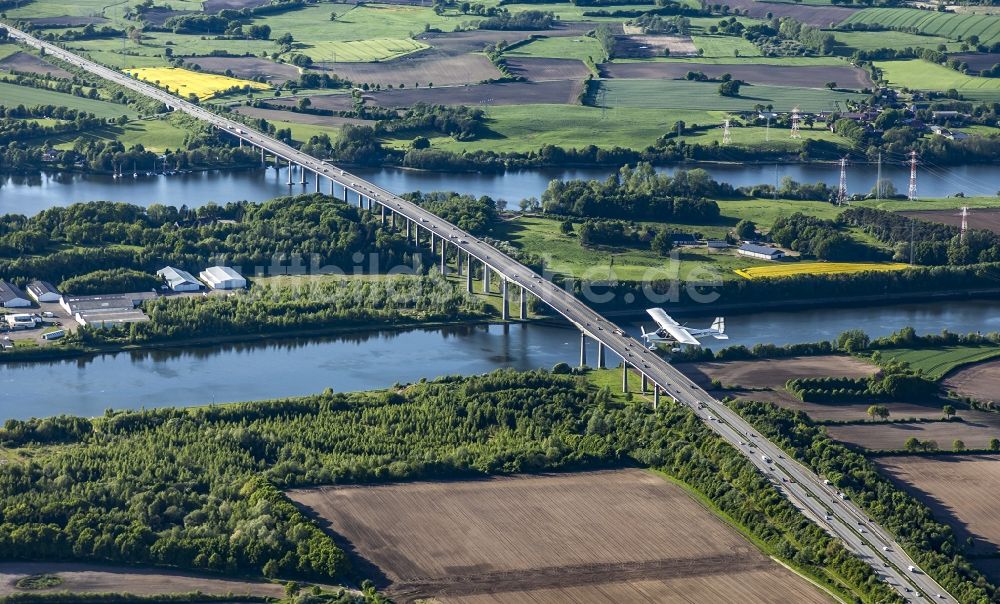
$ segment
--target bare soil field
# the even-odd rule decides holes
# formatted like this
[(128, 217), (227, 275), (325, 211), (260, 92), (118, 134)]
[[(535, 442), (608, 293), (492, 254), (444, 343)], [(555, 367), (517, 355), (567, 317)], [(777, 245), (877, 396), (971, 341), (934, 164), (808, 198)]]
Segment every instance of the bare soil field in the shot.
[(175, 10), (164, 7), (150, 7), (143, 12), (143, 21), (158, 27), (162, 27), (169, 18), (176, 16), (180, 16), (188, 14), (192, 14), (196, 11), (179, 10)]
[(256, 8), (270, 3), (270, 0), (205, 0), (203, 3), (203, 11), (210, 14), (215, 13), (225, 9), (234, 9), (238, 10), (244, 8)]
[(913, 437), (923, 441), (931, 440), (936, 442), (940, 449), (951, 450), (955, 439), (962, 440), (967, 448), (986, 449), (991, 438), (1000, 438), (1000, 415), (988, 412), (968, 411), (963, 410), (958, 414), (965, 421), (956, 421), (920, 423), (880, 423), (876, 422), (862, 425), (828, 426), (827, 431), (832, 438), (872, 450), (889, 450), (902, 449), (906, 440)]
[(30, 54), (22, 52), (17, 52), (7, 57), (0, 61), (0, 70), (24, 72), (42, 75), (50, 74), (54, 77), (63, 78), (67, 79), (72, 78), (72, 74), (65, 70)]
[[(987, 230), (1000, 234), (1000, 209), (970, 209), (967, 220), (969, 228)], [(927, 211), (917, 211), (901, 212), (904, 216), (926, 221), (946, 224), (958, 227), (961, 223), (961, 217), (959, 211), (953, 210), (929, 210)]]
[(691, 63), (606, 63), (599, 67), (602, 77), (609, 78), (648, 79), (669, 79), (684, 78), (689, 71), (700, 71), (713, 79), (729, 72), (733, 78), (756, 84), (775, 85), (821, 88), (829, 81), (837, 82), (838, 87), (859, 89), (874, 85), (867, 72), (850, 66), (792, 66), (770, 65), (722, 65)]
[(524, 57), (520, 58), (508, 57), (507, 62), (509, 70), (515, 75), (520, 76), (532, 81), (585, 79), (590, 71), (582, 61), (574, 59), (544, 58), (530, 58)]
[(1000, 403), (1000, 360), (992, 360), (961, 368), (947, 376), (943, 381), (945, 387), (956, 392), (961, 395), (983, 402)]
[(727, 5), (732, 9), (738, 8), (742, 11), (748, 11), (748, 16), (760, 19), (766, 19), (768, 13), (777, 18), (788, 16), (807, 24), (826, 28), (833, 24), (839, 23), (850, 16), (857, 9), (834, 6), (822, 6), (773, 2), (760, 2), (753, 0), (726, 0), (722, 4)]
[[(868, 420), (867, 410), (871, 403), (838, 404), (805, 402), (783, 389), (767, 389), (763, 390), (736, 390), (714, 391), (715, 395), (720, 398), (726, 396), (737, 399), (770, 402), (793, 411), (802, 411), (815, 421), (845, 421)], [(890, 419), (939, 419), (943, 416), (940, 406), (930, 406), (901, 402), (889, 402), (884, 404), (890, 412)]]
[(711, 380), (716, 379), (726, 386), (737, 386), (745, 388), (766, 388), (783, 389), (788, 379), (812, 377), (845, 377), (860, 378), (872, 375), (878, 370), (875, 366), (854, 357), (837, 355), (823, 355), (759, 360), (697, 363), (677, 363), (677, 367), (699, 384), (708, 384)]
[(581, 80), (568, 81), (522, 82), (511, 82), (477, 85), (425, 88), (427, 87), (390, 90), (366, 94), (366, 98), (376, 105), (383, 107), (398, 108), (409, 107), (419, 102), (447, 105), (509, 105), (532, 104), (577, 104), (579, 95), (583, 85)]
[(235, 77), (246, 79), (253, 79), (259, 76), (264, 76), (269, 83), (280, 84), (299, 77), (299, 72), (297, 68), (291, 65), (280, 63), (257, 57), (218, 57), (202, 56), (200, 57), (186, 57), (185, 62), (192, 64), (197, 64), (205, 71), (221, 74), (225, 74), (226, 70), (231, 70)]
[(491, 79), (498, 78), (502, 75), (484, 55), (473, 54), (450, 55), (445, 53), (431, 52), (407, 56), (389, 62), (371, 63), (321, 63), (320, 67), (358, 85), (365, 83), (372, 85), (379, 84), (384, 87), (390, 84), (397, 88), (400, 84), (410, 87), (418, 83), (423, 87), (432, 82), (435, 86), (461, 84), (472, 84)]
[(79, 593), (96, 593), (119, 592), (142, 595), (201, 591), (207, 594), (228, 594), (269, 596), (279, 598), (284, 596), (284, 590), (281, 585), (211, 576), (185, 574), (168, 570), (117, 567), (76, 563), (9, 562), (0, 564), (0, 597), (21, 592), (14, 584), (25, 576), (48, 573), (55, 574), (63, 580), (62, 584), (47, 591), (67, 591)]
[(354, 118), (330, 116), (324, 116), (272, 109), (241, 106), (234, 108), (235, 113), (269, 120), (290, 122), (311, 125), (330, 126), (335, 127), (347, 124), (356, 125), (373, 125), (375, 121)]
[(955, 59), (961, 62), (966, 62), (971, 70), (976, 71), (989, 70), (996, 64), (1000, 63), (1000, 53), (959, 53), (949, 55), (949, 59)]
[[(951, 525), (962, 539), (972, 537), (975, 543), (974, 555), (1000, 555), (1000, 506), (996, 506), (996, 488), (1000, 481), (1000, 455), (979, 455), (974, 456), (906, 456), (881, 458), (876, 460), (882, 472), (930, 507), (937, 518)], [(973, 558), (974, 563), (994, 580), (1000, 579), (1000, 565), (997, 560), (985, 560), (982, 566)]]
[(288, 496), (320, 518), (360, 563), (362, 573), (378, 577), (390, 595), (405, 602), (433, 596), (447, 602), (532, 602), (555, 601), (600, 602), (638, 602), (665, 601), (658, 596), (671, 586), (713, 584), (720, 593), (710, 599), (716, 602), (827, 602), (827, 598), (807, 582), (773, 562), (678, 487), (650, 473), (633, 470), (495, 478), (475, 481), (427, 482), (292, 490)]
[(626, 35), (616, 37), (615, 41), (614, 56), (621, 58), (639, 58), (662, 57), (665, 49), (670, 49), (670, 57), (697, 56), (697, 49), (689, 36), (643, 35)]
[[(353, 99), (350, 94), (336, 93), (322, 94), (309, 96), (313, 108), (320, 109), (338, 111), (348, 111), (353, 109)], [(296, 106), (301, 97), (286, 97), (288, 98), (269, 99), (267, 102), (272, 105), (281, 106)]]

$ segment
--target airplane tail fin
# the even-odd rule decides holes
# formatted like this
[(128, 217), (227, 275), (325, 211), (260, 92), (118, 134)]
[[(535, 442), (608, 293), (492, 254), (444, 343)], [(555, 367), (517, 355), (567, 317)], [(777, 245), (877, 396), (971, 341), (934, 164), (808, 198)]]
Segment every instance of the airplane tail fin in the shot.
[(713, 333), (713, 337), (716, 339), (728, 339), (728, 335), (725, 334), (725, 321), (724, 317), (716, 317), (713, 322), (710, 329)]

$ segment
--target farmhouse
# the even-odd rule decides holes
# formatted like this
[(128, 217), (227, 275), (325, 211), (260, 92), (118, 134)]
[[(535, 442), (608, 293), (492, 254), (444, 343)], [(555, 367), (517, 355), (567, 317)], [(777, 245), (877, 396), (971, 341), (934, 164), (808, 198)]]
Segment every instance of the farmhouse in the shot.
[(60, 292), (51, 284), (45, 281), (37, 280), (29, 284), (26, 289), (29, 296), (37, 302), (41, 303), (58, 302), (61, 296)]
[(224, 266), (214, 266), (204, 270), (199, 274), (199, 278), (212, 289), (217, 289), (224, 290), (245, 288), (247, 284), (246, 279), (241, 276), (237, 271), (230, 267)]
[(784, 257), (784, 252), (779, 249), (753, 244), (743, 244), (737, 250), (740, 255), (753, 258), (767, 260), (777, 260)]
[(203, 285), (198, 281), (188, 272), (169, 266), (168, 266), (156, 272), (163, 279), (171, 290), (176, 292), (191, 291), (199, 291)]
[(31, 302), (21, 290), (15, 286), (5, 281), (0, 280), (0, 303), (4, 307), (10, 308), (27, 307), (31, 306)]

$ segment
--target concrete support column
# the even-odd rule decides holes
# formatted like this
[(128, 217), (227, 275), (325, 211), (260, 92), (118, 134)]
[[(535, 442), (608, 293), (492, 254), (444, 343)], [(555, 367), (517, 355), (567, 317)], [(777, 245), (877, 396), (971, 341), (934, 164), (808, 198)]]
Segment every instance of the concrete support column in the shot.
[(660, 390), (659, 386), (654, 384), (653, 389), (653, 409), (655, 410), (658, 408), (660, 400)]
[(647, 392), (648, 384), (648, 379), (645, 373), (641, 373), (641, 390), (644, 394), (645, 393)]
[(502, 320), (506, 321), (510, 319), (509, 312), (508, 281), (502, 278), (501, 281), (502, 309)]
[(404, 218), (405, 224), (405, 239), (407, 242), (410, 240), (411, 222), (409, 219)]
[(316, 193), (320, 193), (320, 177), (319, 173), (314, 173), (315, 181), (315, 191)]
[(522, 320), (528, 320), (527, 305), (527, 292), (525, 287), (521, 285), (520, 289), (519, 308), (519, 318)]
[(381, 223), (385, 225), (386, 219), (386, 207), (383, 205), (381, 205)]
[(581, 331), (580, 338), (580, 354), (579, 367), (585, 367), (587, 363), (586, 350), (586, 334)]
[(243, 139), (241, 138), (237, 140), (239, 140), (239, 148), (243, 149), (242, 148), (243, 146)]
[(344, 192), (343, 197), (345, 204), (349, 203), (349, 190), (345, 185), (344, 188)]
[(396, 212), (391, 212), (391, 226), (394, 230), (397, 226), (397, 220), (396, 216), (397, 216)]
[(446, 240), (443, 238), (441, 238), (440, 263), (440, 271), (442, 275), (446, 274), (447, 266), (446, 268), (447, 253)]
[(288, 166), (287, 185), (290, 186), (292, 185), (292, 164), (290, 160), (288, 162)]
[(305, 185), (306, 183), (306, 170), (304, 166), (299, 166), (300, 174), (300, 184)]
[(483, 293), (487, 295), (490, 291), (490, 268), (484, 261), (483, 266)]
[(622, 376), (622, 384), (623, 392), (628, 392), (628, 363), (623, 357), (623, 362), (622, 367), (623, 371)]
[(262, 146), (260, 150), (261, 152), (261, 160), (262, 166), (267, 167), (266, 164), (265, 151), (263, 147)]
[(458, 275), (462, 275), (463, 267), (462, 250), (456, 247), (456, 267)]
[(601, 369), (605, 368), (605, 348), (602, 342), (598, 341), (597, 354), (597, 368)]
[(466, 287), (467, 293), (473, 293), (473, 275), (474, 271), (473, 268), (471, 254), (469, 257), (468, 265), (466, 273)]
[(332, 198), (335, 194), (335, 182), (331, 177), (330, 182), (330, 195)]

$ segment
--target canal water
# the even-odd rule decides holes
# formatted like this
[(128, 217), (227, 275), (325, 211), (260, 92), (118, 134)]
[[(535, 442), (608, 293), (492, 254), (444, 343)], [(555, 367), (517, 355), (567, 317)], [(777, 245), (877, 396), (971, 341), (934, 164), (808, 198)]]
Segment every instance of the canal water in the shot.
[[(549, 368), (557, 362), (578, 363), (580, 334), (567, 326), (538, 323), (525, 325), (484, 325), (398, 331), (377, 331), (338, 337), (302, 338), (180, 349), (108, 354), (71, 360), (0, 365), (0, 419), (40, 417), (63, 413), (95, 417), (108, 408), (132, 408), (192, 405), (304, 395), (331, 388), (337, 392), (376, 388), (449, 374), (475, 375), (503, 367), (520, 369)], [(834, 339), (842, 331), (859, 328), (876, 337), (912, 324), (920, 333), (1000, 331), (1000, 301), (964, 301), (875, 307), (756, 313), (730, 316), (727, 320), (728, 342), (705, 340), (706, 345), (717, 349), (724, 345), (767, 343), (783, 344)], [(633, 336), (639, 336), (640, 323), (621, 322)], [(708, 326), (711, 317), (687, 320), (691, 326)], [(593, 342), (587, 358), (596, 359)]]
[[(60, 173), (25, 176), (0, 176), (0, 213), (34, 214), (47, 208), (81, 201), (106, 200), (148, 205), (154, 203), (199, 205), (212, 201), (222, 204), (240, 200), (260, 201), (294, 192), (312, 191), (311, 186), (286, 186), (286, 171), (270, 169), (223, 170), (166, 176), (160, 175), (114, 180), (110, 176)], [(484, 195), (506, 200), (514, 207), (521, 198), (540, 196), (552, 179), (604, 179), (611, 171), (607, 169), (541, 169), (492, 174), (423, 172), (390, 168), (355, 170), (358, 175), (394, 192), (452, 190), (477, 196)], [(918, 175), (918, 196), (943, 197), (956, 194), (992, 196), (1000, 192), (1000, 171), (988, 164), (951, 167), (924, 167)], [(800, 182), (824, 182), (836, 187), (840, 171), (835, 165), (702, 165), (715, 179), (737, 186), (774, 183), (786, 176)], [(857, 165), (848, 169), (848, 189), (850, 193), (866, 193), (872, 189), (878, 169), (871, 165)], [(908, 186), (909, 171), (905, 166), (885, 165), (882, 178), (891, 181), (898, 191), (905, 192)], [(678, 167), (667, 167), (660, 171), (673, 174)]]

